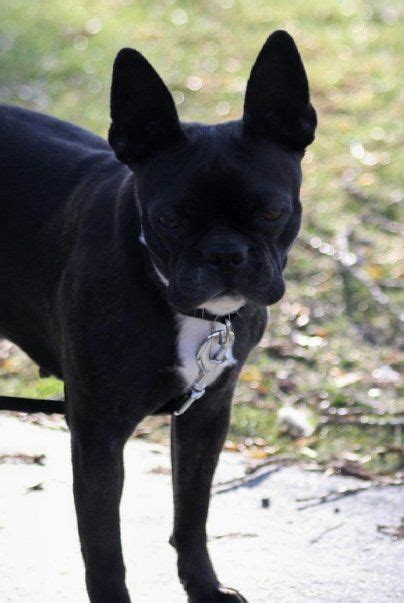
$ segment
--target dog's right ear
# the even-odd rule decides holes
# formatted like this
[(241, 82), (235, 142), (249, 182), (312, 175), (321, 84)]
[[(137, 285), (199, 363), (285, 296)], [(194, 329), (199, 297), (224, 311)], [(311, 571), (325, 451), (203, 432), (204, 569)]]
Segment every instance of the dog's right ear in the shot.
[(132, 164), (149, 158), (168, 147), (182, 141), (185, 137), (180, 125), (173, 98), (162, 80), (155, 70), (141, 54), (135, 50), (124, 48), (118, 54), (114, 63), (111, 93), (111, 114), (112, 122), (109, 132), (109, 142), (117, 157), (123, 163)]

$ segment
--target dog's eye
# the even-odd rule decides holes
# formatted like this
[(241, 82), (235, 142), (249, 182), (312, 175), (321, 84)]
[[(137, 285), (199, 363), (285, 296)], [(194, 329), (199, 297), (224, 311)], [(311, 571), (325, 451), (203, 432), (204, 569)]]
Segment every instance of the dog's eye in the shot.
[(178, 228), (179, 224), (179, 220), (175, 216), (170, 214), (165, 214), (167, 215), (162, 215), (159, 217), (159, 221), (161, 225), (168, 229), (174, 229)]
[(264, 219), (268, 221), (274, 221), (278, 219), (282, 214), (283, 213), (282, 210), (269, 210), (271, 211), (266, 211), (263, 215)]

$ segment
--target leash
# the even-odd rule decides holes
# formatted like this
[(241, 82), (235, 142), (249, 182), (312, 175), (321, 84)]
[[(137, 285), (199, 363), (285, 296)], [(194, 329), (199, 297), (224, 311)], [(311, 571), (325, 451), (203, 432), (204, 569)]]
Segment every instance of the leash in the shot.
[(31, 414), (40, 412), (46, 414), (65, 414), (65, 409), (64, 400), (31, 398), (8, 396), (0, 395), (0, 410), (16, 411), (21, 412), (31, 413)]
[[(212, 314), (206, 310), (198, 308), (189, 312), (181, 312), (182, 315), (207, 321), (212, 324), (211, 333), (201, 342), (196, 355), (196, 360), (198, 367), (198, 376), (188, 392), (173, 400), (167, 404), (172, 414), (179, 416), (186, 412), (195, 401), (203, 397), (206, 391), (207, 381), (229, 357), (235, 337), (231, 322), (237, 312), (221, 316)], [(64, 400), (17, 397), (0, 395), (0, 410), (6, 410), (30, 413), (59, 414), (65, 414), (65, 407)], [(146, 273), (157, 286), (160, 292), (164, 292), (164, 287), (157, 275), (149, 254), (145, 255), (145, 265)], [(226, 328), (213, 330), (213, 323), (221, 323)]]
[[(234, 342), (235, 336), (229, 315), (225, 317), (214, 317), (211, 322), (220, 322), (225, 325), (225, 329), (212, 330), (210, 334), (203, 340), (198, 349), (196, 356), (196, 361), (199, 369), (197, 378), (187, 393), (169, 403), (170, 410), (175, 416), (179, 416), (186, 412), (194, 402), (205, 395), (208, 380), (228, 358)], [(46, 414), (65, 414), (64, 400), (17, 397), (0, 395), (0, 410), (24, 412), (32, 414), (40, 412)]]

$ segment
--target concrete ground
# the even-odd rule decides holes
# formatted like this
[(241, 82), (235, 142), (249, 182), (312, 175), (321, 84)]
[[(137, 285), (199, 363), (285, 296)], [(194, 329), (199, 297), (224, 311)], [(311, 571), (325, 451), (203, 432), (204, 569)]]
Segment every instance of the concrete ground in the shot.
[[(334, 489), (365, 485), (355, 479), (305, 471), (297, 466), (284, 468), (263, 479), (256, 479), (250, 485), (213, 496), (209, 521), (210, 549), (223, 584), (236, 587), (253, 603), (286, 602), (308, 602), (379, 603), (404, 601), (404, 540), (395, 540), (377, 530), (377, 525), (398, 526), (404, 513), (404, 490), (398, 487), (371, 488), (354, 496), (300, 510), (304, 504), (295, 499), (324, 494)], [(83, 571), (77, 538), (72, 496), (68, 433), (23, 423), (12, 416), (0, 415), (0, 454), (11, 453), (46, 454), (45, 465), (0, 464), (0, 602), (46, 603), (55, 602), (83, 603), (87, 600), (83, 584)], [(129, 588), (136, 603), (183, 603), (186, 599), (176, 576), (175, 555), (168, 543), (172, 519), (171, 491), (168, 450), (163, 447), (132, 439), (126, 447), (126, 484), (122, 507), (123, 536)], [(244, 471), (243, 459), (239, 454), (224, 453), (216, 479), (222, 481), (242, 475)], [(262, 498), (269, 498), (269, 508), (262, 508)], [(28, 489), (42, 483), (42, 489)]]

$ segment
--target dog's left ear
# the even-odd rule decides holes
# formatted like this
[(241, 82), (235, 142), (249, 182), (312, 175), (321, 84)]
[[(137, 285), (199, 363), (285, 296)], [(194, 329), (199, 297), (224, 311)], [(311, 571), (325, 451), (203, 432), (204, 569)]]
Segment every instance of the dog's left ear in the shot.
[(279, 30), (270, 35), (260, 53), (253, 67), (248, 81), (245, 98), (243, 119), (246, 130), (254, 134), (281, 144), (290, 150), (302, 150), (314, 140), (314, 135), (317, 122), (316, 112), (310, 103), (309, 88), (307, 77), (300, 55), (292, 37), (287, 32)]
[(145, 58), (135, 50), (124, 48), (118, 54), (114, 63), (111, 93), (111, 114), (112, 122), (109, 132), (109, 142), (119, 160), (129, 165), (146, 159), (174, 144), (178, 144), (185, 138), (181, 128), (173, 99), (169, 91), (158, 74)]

